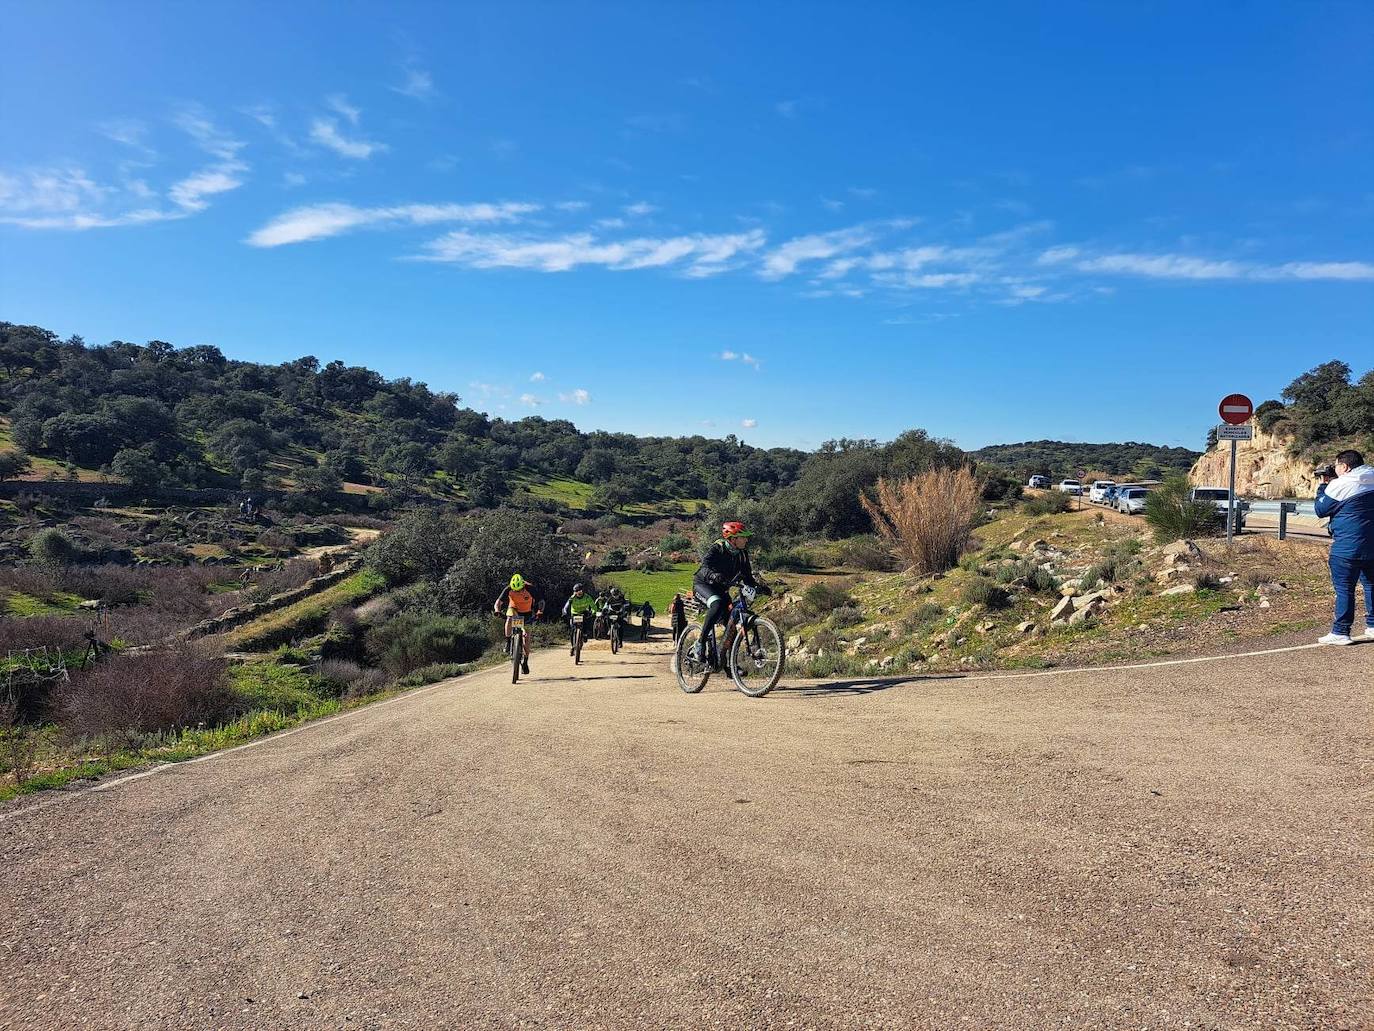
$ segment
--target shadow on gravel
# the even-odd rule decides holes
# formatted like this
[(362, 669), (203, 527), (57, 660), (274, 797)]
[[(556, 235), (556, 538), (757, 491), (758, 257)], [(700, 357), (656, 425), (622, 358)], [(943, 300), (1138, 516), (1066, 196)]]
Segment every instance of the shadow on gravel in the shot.
[(654, 679), (654, 674), (623, 674), (619, 675), (552, 677), (548, 678), (540, 677), (531, 682), (544, 683), (573, 682), (582, 682), (604, 680), (649, 679)]
[(790, 692), (806, 697), (816, 697), (840, 694), (861, 695), (869, 694), (905, 684), (927, 681), (944, 681), (962, 679), (964, 674), (950, 674), (946, 675), (922, 675), (892, 678), (867, 678), (813, 683), (786, 689)]

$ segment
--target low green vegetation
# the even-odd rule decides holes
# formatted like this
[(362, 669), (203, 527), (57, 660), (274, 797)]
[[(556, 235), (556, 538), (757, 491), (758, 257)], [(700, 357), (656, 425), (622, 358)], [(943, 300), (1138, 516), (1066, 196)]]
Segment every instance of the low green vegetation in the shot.
[(248, 651), (263, 650), (307, 634), (321, 627), (332, 611), (338, 607), (363, 600), (375, 594), (385, 587), (386, 582), (380, 573), (365, 568), (335, 585), (296, 603), (268, 614), (225, 635), (227, 646)]
[(631, 570), (601, 574), (598, 581), (616, 585), (633, 604), (641, 604), (647, 600), (658, 613), (666, 615), (674, 594), (679, 593), (686, 597), (690, 595), (693, 575), (697, 566), (696, 562), (673, 563), (667, 571), (650, 572)]

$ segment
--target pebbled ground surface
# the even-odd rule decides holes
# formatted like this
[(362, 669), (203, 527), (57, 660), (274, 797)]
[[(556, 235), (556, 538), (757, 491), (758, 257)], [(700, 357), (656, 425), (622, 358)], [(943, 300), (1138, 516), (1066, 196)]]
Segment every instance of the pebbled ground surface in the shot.
[(1140, 670), (1017, 677), (785, 684), (764, 700), (749, 700), (715, 677), (701, 696), (682, 695), (667, 674), (665, 649), (649, 644), (613, 656), (598, 648), (575, 673), (563, 654), (536, 654), (533, 676), (514, 688), (504, 668), (473, 675), (211, 758), (93, 791), (23, 799), (0, 813), (0, 1028), (990, 1028), (1370, 1028), (1374, 892), (1371, 887), (1371, 698), (1374, 646), (1306, 651)]

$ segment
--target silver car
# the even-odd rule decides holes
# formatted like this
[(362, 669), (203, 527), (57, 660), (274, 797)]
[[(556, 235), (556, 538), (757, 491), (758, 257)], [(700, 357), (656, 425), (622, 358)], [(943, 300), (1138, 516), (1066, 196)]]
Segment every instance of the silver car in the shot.
[(1125, 486), (1118, 488), (1116, 495), (1116, 506), (1118, 511), (1126, 515), (1140, 514), (1144, 512), (1147, 497), (1149, 493), (1148, 488), (1136, 486)]

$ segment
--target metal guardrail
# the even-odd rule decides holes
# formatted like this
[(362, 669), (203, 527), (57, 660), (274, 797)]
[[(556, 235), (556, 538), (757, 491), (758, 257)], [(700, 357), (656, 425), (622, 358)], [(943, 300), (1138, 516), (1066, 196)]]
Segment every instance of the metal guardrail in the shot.
[[(1280, 540), (1288, 538), (1290, 518), (1296, 517), (1305, 520), (1317, 521), (1314, 501), (1277, 500), (1242, 500), (1237, 500), (1237, 508), (1243, 522), (1249, 524), (1251, 515), (1275, 516), (1277, 520), (1277, 535)], [(1322, 532), (1323, 525), (1318, 523), (1316, 527), (1304, 527), (1299, 532), (1313, 534)]]

